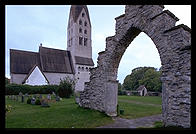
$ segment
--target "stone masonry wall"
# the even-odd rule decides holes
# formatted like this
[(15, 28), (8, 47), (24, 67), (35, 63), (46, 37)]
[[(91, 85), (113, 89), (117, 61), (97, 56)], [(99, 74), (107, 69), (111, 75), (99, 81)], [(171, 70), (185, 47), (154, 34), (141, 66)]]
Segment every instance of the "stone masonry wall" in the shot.
[(105, 113), (110, 116), (116, 116), (117, 98), (118, 83), (117, 78), (118, 67), (121, 59), (126, 49), (134, 39), (140, 32), (144, 32), (151, 38), (155, 45), (159, 53), (161, 61), (162, 67), (162, 75), (161, 79), (163, 84), (162, 85), (162, 113), (164, 125), (167, 126), (171, 125), (174, 126), (191, 127), (191, 89), (190, 85), (191, 81), (191, 34), (191, 29), (184, 25), (175, 26), (175, 22), (179, 20), (174, 14), (167, 10), (163, 10), (164, 6), (160, 5), (125, 5), (125, 14), (115, 18), (116, 22), (115, 35), (110, 37), (106, 37), (106, 46), (105, 51), (100, 52), (97, 63), (97, 67), (90, 70), (90, 82), (85, 83), (85, 88), (83, 92), (81, 92), (79, 105), (83, 107), (94, 109)]

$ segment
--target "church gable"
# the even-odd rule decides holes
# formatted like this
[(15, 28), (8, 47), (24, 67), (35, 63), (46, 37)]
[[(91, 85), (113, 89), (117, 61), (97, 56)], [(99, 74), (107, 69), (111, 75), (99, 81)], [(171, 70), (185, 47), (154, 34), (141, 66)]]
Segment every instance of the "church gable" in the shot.
[(24, 84), (33, 85), (48, 85), (49, 83), (49, 82), (42, 71), (40, 69), (36, 64), (31, 70), (24, 80), (23, 82)]

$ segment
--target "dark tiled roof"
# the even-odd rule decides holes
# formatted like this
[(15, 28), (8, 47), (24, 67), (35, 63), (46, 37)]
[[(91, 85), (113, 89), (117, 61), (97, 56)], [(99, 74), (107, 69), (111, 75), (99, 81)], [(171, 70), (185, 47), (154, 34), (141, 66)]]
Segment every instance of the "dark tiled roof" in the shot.
[(39, 51), (40, 55), (40, 58), (42, 70), (43, 72), (47, 72), (62, 73), (73, 73), (73, 67), (71, 61), (72, 63), (71, 56), (71, 55), (69, 51), (55, 49), (43, 47), (40, 47)]
[(70, 15), (72, 13), (73, 18), (74, 22), (76, 22), (83, 8), (84, 8), (85, 11), (89, 21), (90, 23), (90, 19), (88, 9), (86, 5), (72, 5), (70, 9)]
[(39, 53), (33, 52), (24, 51), (18, 50), (14, 50), (10, 49), (10, 72), (13, 73), (24, 74), (28, 74), (32, 68), (36, 65), (38, 65), (43, 72), (63, 73), (74, 73), (73, 64), (71, 59), (71, 55), (69, 51), (55, 49), (43, 47), (40, 46), (39, 51)]
[(11, 73), (28, 74), (30, 70), (34, 67), (35, 64), (40, 65), (39, 53), (26, 51), (18, 50), (10, 49), (10, 71)]
[(94, 62), (93, 62), (92, 58), (87, 58), (83, 57), (75, 56), (75, 60), (76, 64), (85, 65), (94, 66)]

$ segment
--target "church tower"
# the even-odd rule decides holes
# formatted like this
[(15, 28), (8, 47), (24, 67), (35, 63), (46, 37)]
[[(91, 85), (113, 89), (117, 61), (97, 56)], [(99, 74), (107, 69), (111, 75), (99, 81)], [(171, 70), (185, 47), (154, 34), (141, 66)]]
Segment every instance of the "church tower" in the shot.
[(92, 53), (91, 38), (91, 24), (89, 15), (88, 10), (86, 5), (72, 5), (70, 9), (69, 19), (68, 23), (67, 32), (67, 50), (71, 51), (72, 55), (77, 56), (83, 57), (90, 58), (92, 57)]
[(72, 5), (70, 9), (68, 24), (67, 31), (67, 50), (71, 52), (73, 62), (75, 70), (75, 77), (77, 81), (76, 84), (76, 90), (78, 90), (82, 91), (84, 88), (84, 82), (88, 82), (89, 80), (90, 75), (89, 73), (89, 69), (93, 67), (94, 65), (92, 58), (91, 29), (91, 24), (88, 9), (86, 5)]

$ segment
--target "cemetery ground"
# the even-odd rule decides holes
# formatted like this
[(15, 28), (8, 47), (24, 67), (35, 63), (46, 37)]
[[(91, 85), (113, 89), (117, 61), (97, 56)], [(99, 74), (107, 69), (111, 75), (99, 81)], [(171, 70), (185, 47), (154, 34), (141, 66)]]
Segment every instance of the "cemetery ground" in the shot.
[[(49, 102), (50, 107), (42, 107), (39, 105), (35, 105), (27, 104), (25, 99), (24, 104), (20, 101), (11, 100), (6, 95), (6, 103), (12, 106), (11, 111), (6, 114), (6, 118), (5, 123), (6, 128), (94, 128), (105, 125), (109, 124), (114, 123), (114, 120), (103, 113), (94, 110), (81, 108), (75, 103), (74, 96), (68, 99), (64, 99), (64, 97), (61, 101), (55, 102)], [(118, 96), (118, 110), (120, 112), (118, 117), (122, 118), (131, 119), (161, 114), (161, 97), (153, 96)]]

